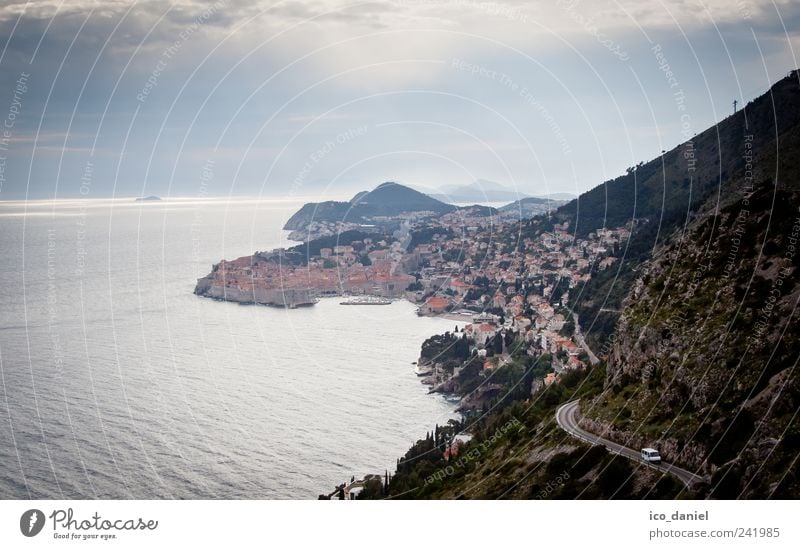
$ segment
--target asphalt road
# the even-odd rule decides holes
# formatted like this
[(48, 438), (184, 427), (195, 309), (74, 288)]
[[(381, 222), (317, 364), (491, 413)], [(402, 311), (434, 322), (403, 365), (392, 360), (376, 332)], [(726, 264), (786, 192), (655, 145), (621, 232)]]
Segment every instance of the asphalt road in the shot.
[(640, 464), (645, 465), (676, 476), (688, 487), (697, 482), (703, 480), (703, 478), (677, 466), (664, 462), (658, 465), (641, 460), (641, 449), (634, 449), (626, 447), (588, 432), (578, 427), (577, 420), (575, 416), (579, 401), (575, 400), (567, 403), (559, 407), (556, 412), (556, 420), (559, 426), (569, 434), (577, 438), (594, 445), (603, 445), (611, 452), (628, 458)]
[(578, 315), (577, 313), (573, 313), (573, 317), (575, 329), (575, 338), (580, 346), (582, 347), (587, 354), (592, 365), (596, 365), (600, 362), (598, 358), (592, 351), (589, 347), (585, 340), (581, 330)]

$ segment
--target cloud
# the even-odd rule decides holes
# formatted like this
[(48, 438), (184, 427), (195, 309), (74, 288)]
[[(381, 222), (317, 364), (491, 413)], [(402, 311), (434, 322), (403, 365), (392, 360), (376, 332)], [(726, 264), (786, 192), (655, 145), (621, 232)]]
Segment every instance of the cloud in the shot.
[[(457, 183), (466, 171), (488, 178), (507, 179), (506, 166), (520, 182), (548, 181), (556, 191), (594, 185), (677, 141), (675, 107), (647, 40), (660, 43), (685, 85), (697, 130), (712, 123), (740, 92), (744, 100), (763, 91), (795, 64), (791, 47), (797, 47), (800, 6), (795, 0), (726, 0), (391, 0), (368, 2), (311, 0), (220, 0), (209, 14), (213, 0), (156, 1), (44, 0), (4, 2), (0, 7), (0, 35), (9, 39), (0, 67), (0, 82), (14, 82), (22, 69), (33, 73), (15, 133), (5, 194), (14, 191), (12, 175), (25, 182), (32, 154), (41, 181), (78, 181), (91, 153), (110, 159), (96, 167), (97, 181), (113, 181), (123, 157), (116, 188), (141, 190), (142, 181), (190, 188), (206, 158), (217, 158), (218, 184), (235, 177), (237, 189), (257, 191), (266, 177), (274, 188), (282, 188), (320, 145), (355, 126), (369, 124), (368, 138), (347, 143), (315, 167), (309, 178), (330, 182), (342, 172), (368, 187), (372, 178)], [(404, 121), (433, 122), (460, 128), (492, 145), (502, 162), (482, 152), (483, 146), (438, 129), (422, 130)], [(452, 69), (454, 58), (486, 69), (493, 77)], [(152, 92), (143, 103), (136, 96), (157, 69)], [(571, 165), (558, 142), (564, 138), (581, 161)], [(62, 173), (51, 163), (67, 137)], [(0, 89), (0, 118), (13, 90)], [(405, 150), (420, 151), (414, 158), (393, 154)], [(764, 53), (770, 75), (765, 79), (760, 52)], [(42, 126), (37, 152), (31, 137)], [(625, 59), (611, 51), (616, 44), (628, 54)], [(397, 123), (393, 130), (377, 128), (382, 122)], [(447, 163), (467, 167), (456, 174)], [(535, 97), (535, 104), (521, 92), (524, 87)]]

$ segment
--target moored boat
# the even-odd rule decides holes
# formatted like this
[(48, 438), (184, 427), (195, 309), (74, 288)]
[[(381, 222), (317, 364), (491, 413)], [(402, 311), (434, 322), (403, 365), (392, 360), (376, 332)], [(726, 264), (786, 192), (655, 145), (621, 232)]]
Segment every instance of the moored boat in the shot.
[(391, 299), (381, 297), (373, 296), (356, 296), (358, 297), (353, 297), (344, 301), (340, 302), (341, 305), (388, 305), (392, 303)]

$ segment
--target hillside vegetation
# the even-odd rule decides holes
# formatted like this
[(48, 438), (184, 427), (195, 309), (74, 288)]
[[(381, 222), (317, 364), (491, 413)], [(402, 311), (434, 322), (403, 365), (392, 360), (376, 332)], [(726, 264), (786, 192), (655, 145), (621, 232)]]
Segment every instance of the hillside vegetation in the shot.
[[(551, 230), (554, 223), (568, 222), (578, 235), (635, 221), (634, 230), (620, 266), (598, 274), (570, 298), (588, 340), (602, 360), (600, 365), (559, 376), (559, 382), (543, 387), (526, 378), (536, 365), (509, 379), (496, 399), (460, 424), (436, 428), (404, 455), (380, 497), (423, 498), (794, 498), (800, 495), (798, 472), (800, 392), (797, 271), (800, 258), (800, 190), (797, 160), (800, 156), (800, 86), (796, 72), (737, 113), (683, 145), (600, 186), (561, 208), (553, 219), (537, 218), (523, 228), (530, 234)], [(561, 403), (580, 398), (581, 427), (634, 448), (655, 445), (665, 458), (706, 478), (688, 489), (672, 477), (575, 440), (555, 425), (554, 412)], [(453, 455), (448, 455), (452, 437), (462, 431), (475, 435)], [(531, 394), (516, 390), (521, 382), (538, 388)]]
[[(603, 227), (616, 227), (634, 219), (635, 228), (618, 269), (597, 273), (573, 299), (573, 305), (582, 318), (591, 342), (599, 346), (610, 334), (618, 319), (618, 311), (643, 261), (648, 259), (656, 246), (662, 245), (693, 221), (703, 207), (713, 210), (731, 191), (744, 192), (745, 178), (749, 151), (755, 151), (752, 184), (773, 180), (777, 172), (783, 185), (797, 180), (798, 167), (792, 160), (796, 158), (799, 121), (797, 76), (781, 80), (766, 93), (748, 104), (740, 111), (657, 158), (629, 169), (627, 174), (606, 182), (559, 209), (556, 221), (570, 221), (573, 229), (579, 236)], [(780, 160), (779, 170), (774, 162)]]

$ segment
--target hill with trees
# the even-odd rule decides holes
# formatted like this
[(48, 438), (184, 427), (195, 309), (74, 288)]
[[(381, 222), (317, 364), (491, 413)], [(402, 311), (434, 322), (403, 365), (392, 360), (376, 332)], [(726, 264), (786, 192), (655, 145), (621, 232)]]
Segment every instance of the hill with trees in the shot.
[[(543, 370), (535, 359), (514, 362), (517, 374), (493, 378), (502, 382), (496, 397), (459, 424), (435, 429), (403, 456), (381, 497), (406, 498), (796, 498), (800, 493), (800, 424), (797, 416), (800, 409), (800, 333), (796, 316), (800, 293), (797, 279), (800, 256), (800, 177), (796, 161), (800, 152), (800, 83), (797, 70), (739, 112), (654, 161), (641, 164), (562, 207), (552, 219), (534, 218), (522, 228), (530, 236), (553, 230), (553, 224), (567, 222), (578, 235), (627, 223), (633, 231), (619, 267), (597, 275), (570, 299), (601, 363), (567, 372), (548, 385), (534, 383)], [(559, 404), (580, 399), (580, 426), (630, 447), (655, 446), (667, 460), (696, 473), (706, 480), (687, 488), (671, 476), (579, 441), (559, 428), (554, 417)], [(616, 308), (610, 322), (601, 322), (600, 308)], [(454, 446), (454, 434), (471, 433), (472, 439)]]
[(349, 201), (327, 201), (319, 203), (307, 203), (287, 221), (283, 230), (302, 230), (313, 221), (335, 223), (339, 222), (368, 223), (376, 216), (396, 216), (402, 213), (428, 211), (445, 214), (454, 211), (457, 207), (440, 201), (413, 189), (393, 182), (384, 182), (370, 192), (364, 191), (358, 193)]

